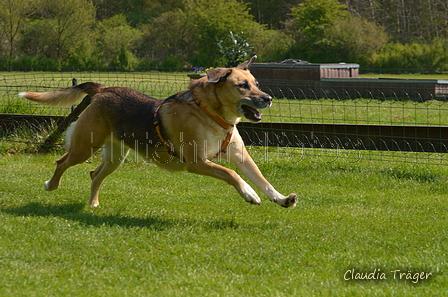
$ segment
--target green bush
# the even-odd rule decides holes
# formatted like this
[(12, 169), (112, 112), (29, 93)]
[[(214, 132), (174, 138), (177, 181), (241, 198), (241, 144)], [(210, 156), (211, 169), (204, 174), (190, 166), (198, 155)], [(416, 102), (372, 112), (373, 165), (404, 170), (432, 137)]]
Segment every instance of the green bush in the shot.
[(253, 48), (254, 47), (250, 46), (245, 37), (243, 32), (240, 34), (235, 34), (231, 31), (230, 31), (227, 39), (221, 40), (217, 43), (218, 48), (219, 52), (222, 56), (222, 66), (229, 67), (235, 67), (244, 62), (249, 55)]
[[(218, 66), (222, 57), (216, 44), (220, 40), (226, 39), (230, 31), (247, 33), (248, 44), (252, 43), (249, 32), (254, 32), (260, 30), (266, 30), (264, 26), (256, 22), (253, 17), (249, 12), (248, 4), (235, 0), (218, 1), (214, 0), (188, 0), (184, 10), (193, 37), (192, 41), (197, 45), (187, 59), (192, 65), (207, 67), (212, 66)], [(219, 13), (211, 15), (210, 11), (219, 11)]]
[(139, 60), (138, 67), (137, 65), (138, 70), (148, 70), (155, 69), (158, 65), (158, 63), (156, 59), (149, 59), (143, 58)]
[(100, 70), (105, 68), (105, 61), (98, 55), (87, 55), (81, 52), (77, 53), (71, 54), (66, 63), (65, 63), (63, 68), (65, 69), (77, 71)]
[(110, 65), (112, 67), (119, 71), (134, 71), (138, 64), (138, 61), (132, 54), (129, 50), (122, 49), (116, 54), (115, 58)]
[(291, 58), (289, 54), (291, 48), (294, 44), (294, 39), (286, 33), (274, 30), (256, 30), (248, 33), (248, 38), (252, 46), (254, 46), (254, 52), (257, 56), (257, 62), (272, 62), (279, 61)]
[(437, 72), (443, 72), (448, 70), (448, 41), (441, 39), (435, 39), (432, 43), (428, 44), (414, 43), (409, 44), (395, 43), (389, 43), (376, 54), (373, 57), (370, 67), (385, 70), (404, 72), (428, 72), (432, 73)]
[(16, 59), (11, 60), (7, 59), (4, 59), (2, 65), (1, 63), (1, 68), (5, 70), (10, 70), (10, 69), (14, 70), (25, 71), (39, 71), (37, 70), (45, 71), (49, 71), (60, 70), (61, 66), (60, 62), (56, 59), (48, 58), (40, 56), (33, 57), (33, 56), (22, 55)]
[(184, 65), (185, 65), (184, 61), (178, 57), (169, 55), (170, 56), (165, 56), (162, 62), (161, 66), (163, 70), (172, 71), (179, 71), (184, 69)]

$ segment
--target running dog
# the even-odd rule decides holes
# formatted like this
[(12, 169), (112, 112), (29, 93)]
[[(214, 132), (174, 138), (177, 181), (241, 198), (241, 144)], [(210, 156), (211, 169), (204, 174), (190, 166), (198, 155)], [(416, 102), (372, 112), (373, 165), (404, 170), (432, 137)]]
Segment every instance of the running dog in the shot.
[(47, 105), (68, 106), (77, 102), (87, 95), (91, 96), (91, 104), (68, 130), (68, 152), (56, 161), (57, 166), (51, 179), (45, 182), (45, 189), (49, 192), (58, 188), (63, 174), (69, 167), (85, 162), (97, 150), (102, 149), (102, 163), (89, 173), (92, 180), (89, 204), (93, 206), (99, 206), (98, 193), (103, 180), (120, 166), (131, 148), (145, 160), (171, 172), (186, 170), (189, 172), (213, 177), (224, 181), (234, 186), (238, 193), (248, 202), (254, 204), (261, 204), (261, 200), (253, 188), (240, 177), (236, 172), (210, 161), (221, 155), (225, 156), (261, 190), (272, 201), (284, 207), (296, 206), (297, 194), (282, 195), (266, 180), (248, 153), (236, 126), (242, 116), (253, 122), (261, 122), (261, 115), (258, 109), (271, 107), (272, 97), (259, 89), (256, 79), (251, 75), (249, 68), (255, 57), (234, 68), (219, 68), (207, 70), (206, 76), (191, 82), (188, 90), (180, 92), (164, 100), (155, 99), (130, 88), (122, 87), (109, 87), (93, 82), (89, 82), (55, 91), (43, 92), (22, 92), (18, 96)]

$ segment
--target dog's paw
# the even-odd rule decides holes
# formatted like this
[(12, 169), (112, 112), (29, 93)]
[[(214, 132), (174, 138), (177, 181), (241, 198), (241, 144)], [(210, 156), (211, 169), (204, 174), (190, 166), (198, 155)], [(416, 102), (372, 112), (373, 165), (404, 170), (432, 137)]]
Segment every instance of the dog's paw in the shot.
[(297, 203), (298, 199), (297, 195), (293, 193), (291, 194), (281, 201), (279, 201), (279, 203), (281, 206), (286, 208), (291, 207), (295, 207)]
[(92, 203), (89, 202), (89, 206), (93, 208), (99, 207), (99, 203), (98, 202)]
[(89, 199), (88, 203), (90, 207), (97, 207), (99, 206), (99, 202), (98, 195), (96, 195), (94, 196), (89, 198)]
[(44, 189), (47, 191), (52, 191), (56, 189), (57, 189), (57, 185), (56, 187), (51, 185), (50, 181), (51, 183), (50, 179), (48, 182), (47, 180), (44, 184)]
[(254, 204), (260, 205), (262, 203), (261, 200), (256, 192), (246, 183), (243, 188), (241, 192), (241, 196), (245, 199), (245, 201), (249, 203)]

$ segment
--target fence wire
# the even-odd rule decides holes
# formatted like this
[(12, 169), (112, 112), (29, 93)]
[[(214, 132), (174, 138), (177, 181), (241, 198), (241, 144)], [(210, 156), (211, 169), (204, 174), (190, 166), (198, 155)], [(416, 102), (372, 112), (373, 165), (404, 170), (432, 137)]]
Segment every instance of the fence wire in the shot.
[(121, 86), (130, 87), (156, 98), (161, 99), (165, 98), (181, 90), (186, 90), (190, 79), (184, 74), (180, 73), (164, 73), (158, 72), (136, 73), (96, 73), (92, 72), (70, 73), (48, 73), (44, 72), (32, 73), (2, 73), (0, 77), (0, 113), (21, 114), (52, 115), (67, 115), (71, 110), (70, 106), (67, 108), (53, 107), (37, 104), (27, 100), (21, 99), (17, 96), (19, 92), (28, 91), (39, 92), (44, 91), (55, 90), (71, 86), (73, 77), (77, 79), (78, 84), (91, 81), (103, 84), (107, 86)]
[[(263, 90), (273, 95), (275, 99), (272, 108), (263, 110), (263, 122), (280, 124), (293, 123), (346, 125), (382, 125), (431, 127), (448, 126), (448, 92), (444, 84), (441, 89), (436, 86), (408, 84), (408, 88), (387, 87), (366, 83), (362, 88), (337, 84), (318, 85), (307, 82), (283, 82), (266, 86), (260, 81)], [(412, 140), (407, 142), (409, 149), (400, 149), (406, 145), (406, 139), (393, 140), (389, 139), (383, 141), (376, 136), (371, 138), (366, 131), (362, 136), (350, 133), (346, 135), (316, 134), (312, 131), (294, 131), (278, 127), (264, 131), (258, 131), (257, 135), (270, 134), (268, 141), (262, 137), (256, 136), (249, 130), (240, 130), (250, 148), (260, 147), (270, 154), (265, 158), (271, 162), (277, 160), (311, 158), (327, 162), (338, 159), (344, 159), (350, 162), (360, 162), (368, 160), (427, 163), (446, 164), (448, 156), (444, 141), (445, 135), (441, 135), (439, 140), (421, 135), (418, 141)], [(23, 91), (41, 91), (54, 90), (71, 86), (73, 77), (77, 79), (78, 83), (92, 81), (111, 86), (121, 86), (130, 87), (156, 98), (162, 99), (186, 89), (190, 80), (185, 73), (144, 72), (140, 73), (96, 73), (92, 72), (72, 73), (36, 73), (3, 73), (0, 77), (0, 114), (10, 114), (13, 120), (16, 114), (67, 116), (72, 108), (49, 107), (18, 98), (17, 94)], [(1, 126), (0, 136), (3, 141), (19, 141), (11, 129)], [(29, 123), (36, 129), (34, 121)]]
[[(386, 97), (384, 95), (386, 91), (377, 90), (361, 91), (367, 94), (366, 96), (354, 96), (362, 92), (355, 89), (350, 90), (353, 96), (346, 96), (349, 91), (342, 89), (331, 89), (317, 93), (304, 86), (298, 85), (294, 90), (290, 88), (264, 88), (268, 93), (273, 94), (277, 100), (270, 109), (264, 111), (264, 121), (275, 122), (314, 123), (347, 124), (417, 125), (428, 126), (448, 125), (447, 113), (448, 109), (448, 90), (433, 97), (425, 96), (426, 100), (416, 100), (411, 97), (397, 95)], [(415, 91), (415, 96), (422, 98), (421, 94)], [(426, 92), (423, 88), (419, 92)], [(374, 93), (381, 94), (374, 97)]]

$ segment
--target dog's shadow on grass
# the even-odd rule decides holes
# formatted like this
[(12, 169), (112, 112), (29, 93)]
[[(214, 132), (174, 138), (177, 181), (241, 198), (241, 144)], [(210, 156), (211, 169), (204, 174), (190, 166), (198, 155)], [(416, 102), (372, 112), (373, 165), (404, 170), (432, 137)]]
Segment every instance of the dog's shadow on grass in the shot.
[(119, 215), (100, 215), (83, 211), (86, 206), (84, 203), (73, 203), (56, 205), (33, 202), (22, 206), (9, 208), (4, 206), (0, 207), (1, 212), (17, 216), (53, 217), (59, 217), (76, 222), (79, 222), (84, 225), (89, 226), (117, 226), (127, 228), (138, 227), (151, 229), (161, 231), (179, 224), (179, 222), (171, 221), (170, 220), (154, 216), (148, 216), (144, 218)]
[(197, 226), (202, 225), (202, 227), (213, 229), (237, 229), (243, 227), (232, 220), (225, 220), (199, 221), (192, 219), (171, 219), (160, 216), (147, 216), (143, 218), (139, 217), (126, 216), (121, 214), (111, 215), (102, 215), (89, 212), (84, 210), (86, 206), (84, 203), (52, 204), (46, 204), (37, 202), (33, 202), (22, 206), (14, 207), (0, 206), (1, 212), (16, 216), (45, 217), (59, 217), (68, 220), (81, 223), (86, 226), (116, 226), (124, 228), (145, 228), (157, 231), (162, 231), (171, 228), (190, 226)]

